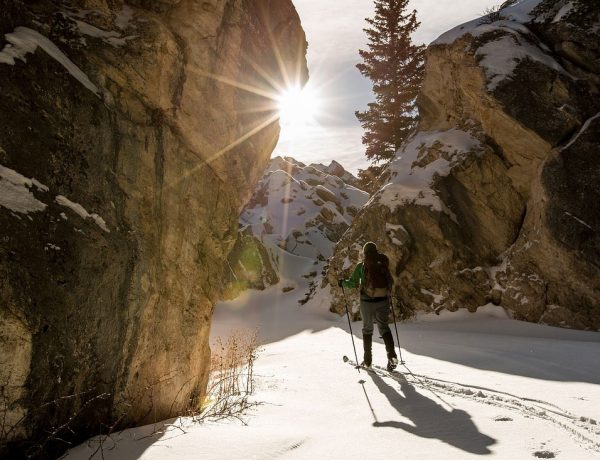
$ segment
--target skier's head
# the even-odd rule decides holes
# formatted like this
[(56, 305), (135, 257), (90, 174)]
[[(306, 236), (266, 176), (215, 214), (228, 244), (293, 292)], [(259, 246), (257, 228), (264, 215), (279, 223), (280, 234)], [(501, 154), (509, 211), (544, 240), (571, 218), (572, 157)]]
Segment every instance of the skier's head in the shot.
[(374, 256), (378, 253), (376, 244), (375, 243), (370, 241), (366, 243), (363, 247), (363, 255), (364, 259), (367, 259)]

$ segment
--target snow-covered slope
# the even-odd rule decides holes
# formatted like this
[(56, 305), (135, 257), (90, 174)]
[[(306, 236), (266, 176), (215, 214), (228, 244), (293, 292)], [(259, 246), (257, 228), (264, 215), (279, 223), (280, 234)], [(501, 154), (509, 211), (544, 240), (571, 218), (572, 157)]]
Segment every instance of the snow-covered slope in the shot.
[(228, 261), (230, 269), (230, 285), (237, 288), (228, 290), (226, 298), (233, 298), (246, 288), (265, 288), (282, 278), (282, 261), (289, 256), (304, 258), (309, 261), (307, 270), (283, 287), (293, 287), (301, 277), (314, 279), (319, 276), (326, 260), (332, 255), (334, 246), (348, 228), (361, 207), (368, 201), (369, 195), (344, 181), (339, 176), (355, 181), (353, 176), (336, 163), (326, 167), (307, 166), (291, 158), (276, 157), (271, 160), (251, 199), (242, 212), (240, 219), (240, 236)]
[[(257, 389), (254, 399), (261, 404), (243, 418), (246, 425), (238, 421), (196, 424), (187, 418), (119, 433), (104, 441), (104, 459), (144, 459), (337, 459), (392, 458), (461, 460), (486, 456), (499, 459), (549, 458), (590, 460), (600, 455), (600, 407), (596, 403), (600, 397), (600, 333), (565, 330), (510, 320), (499, 307), (487, 306), (473, 315), (465, 311), (420, 317), (417, 321), (398, 325), (406, 366), (397, 374), (359, 372), (341, 360), (343, 355), (354, 356), (346, 320), (327, 313), (329, 297), (323, 292), (302, 308), (276, 289), (249, 292), (244, 299), (217, 306), (212, 333), (213, 339), (224, 336), (243, 323), (247, 329), (258, 327), (265, 345), (256, 363)], [(98, 446), (97, 438), (72, 450), (66, 459), (87, 459)], [(375, 364), (383, 364), (385, 353), (383, 343), (374, 343)], [(354, 325), (356, 347), (362, 347), (358, 325)]]
[[(240, 223), (244, 226), (249, 225), (256, 237), (268, 235), (273, 238), (290, 253), (315, 259), (325, 259), (331, 256), (334, 245), (349, 226), (360, 208), (367, 202), (369, 195), (345, 182), (339, 177), (293, 160), (279, 157), (273, 159), (257, 187), (253, 197), (242, 213)], [(346, 172), (349, 177), (354, 177)]]

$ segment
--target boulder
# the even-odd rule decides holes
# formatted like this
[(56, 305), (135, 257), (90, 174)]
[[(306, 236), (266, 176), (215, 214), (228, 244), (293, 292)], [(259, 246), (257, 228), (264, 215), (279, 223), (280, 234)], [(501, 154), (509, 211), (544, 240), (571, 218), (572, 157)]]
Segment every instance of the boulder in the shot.
[(4, 421), (0, 450), (10, 442), (12, 455), (42, 455), (36, 449), (43, 447), (50, 456), (64, 448), (63, 440), (81, 440), (101, 430), (156, 421), (199, 408), (204, 396), (210, 360), (208, 341), (213, 304), (222, 295), (224, 262), (236, 240), (238, 216), (267, 164), (278, 135), (275, 86), (296, 74), (301, 85), (308, 78), (305, 60), (306, 40), (291, 0), (215, 1), (76, 0), (57, 2), (0, 1), (0, 236), (0, 355)]
[[(518, 319), (560, 326), (600, 330), (600, 264), (598, 259), (600, 202), (599, 162), (600, 104), (597, 69), (600, 22), (600, 5), (587, 2), (568, 2), (560, 0), (522, 0), (502, 9), (494, 19), (482, 18), (462, 25), (442, 35), (428, 47), (425, 78), (418, 102), (421, 118), (418, 130), (399, 150), (383, 176), (383, 185), (354, 219), (352, 227), (338, 244), (327, 275), (336, 299), (331, 309), (342, 314), (344, 306), (334, 281), (351, 270), (365, 241), (374, 240), (390, 258), (394, 272), (398, 315), (408, 317), (419, 311), (465, 308), (473, 311), (490, 301), (503, 306)], [(391, 235), (389, 228), (402, 229), (400, 237)]]

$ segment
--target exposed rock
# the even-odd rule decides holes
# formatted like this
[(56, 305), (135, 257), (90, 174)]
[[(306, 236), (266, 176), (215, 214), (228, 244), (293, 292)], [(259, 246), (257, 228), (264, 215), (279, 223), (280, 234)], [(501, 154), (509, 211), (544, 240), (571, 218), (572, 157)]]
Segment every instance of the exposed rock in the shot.
[[(428, 48), (425, 82), (418, 100), (421, 117), (418, 132), (402, 147), (386, 173), (386, 185), (371, 198), (337, 247), (328, 275), (331, 284), (357, 262), (359, 245), (368, 240), (376, 241), (391, 259), (396, 274), (395, 294), (403, 301), (397, 313), (409, 317), (415, 310), (434, 311), (467, 308), (472, 311), (489, 301), (503, 306), (517, 318), (561, 326), (600, 329), (600, 221), (600, 156), (600, 103), (597, 68), (600, 25), (600, 5), (587, 2), (552, 0), (524, 0), (500, 11), (500, 20), (489, 24), (478, 19), (445, 33)], [(389, 227), (401, 228), (404, 239), (390, 236)], [(339, 292), (332, 309), (343, 313)]]
[(300, 257), (312, 262), (307, 264), (309, 272), (298, 275), (307, 279), (316, 277), (321, 271), (320, 265), (332, 255), (335, 244), (349, 227), (358, 208), (362, 207), (369, 197), (366, 193), (347, 184), (337, 176), (328, 174), (313, 166), (308, 166), (290, 157), (272, 159), (257, 187), (253, 196), (244, 209), (240, 218), (241, 229), (235, 249), (228, 258), (229, 272), (228, 298), (236, 296), (245, 288), (262, 289), (278, 282), (285, 277), (282, 271), (285, 257), (282, 252), (296, 258)]
[(344, 181), (345, 183), (356, 187), (358, 183), (358, 179), (352, 174), (345, 169), (338, 161), (332, 160), (328, 167), (323, 164), (311, 164), (310, 166), (323, 172), (327, 174), (332, 175), (338, 177)]
[(258, 93), (275, 92), (269, 81), (282, 83), (288, 75), (299, 75), (301, 84), (306, 79), (305, 38), (292, 2), (285, 0), (216, 0), (212, 1), (78, 0), (58, 2), (28, 2), (0, 0), (0, 212), (0, 354), (3, 402), (9, 424), (26, 415), (10, 433), (4, 424), (1, 442), (25, 440), (14, 447), (20, 455), (76, 415), (55, 437), (82, 439), (116, 422), (123, 425), (166, 419), (202, 402), (210, 358), (208, 340), (213, 304), (222, 292), (223, 262), (236, 241), (238, 216), (266, 165), (279, 134), (274, 102), (241, 88), (255, 87)]

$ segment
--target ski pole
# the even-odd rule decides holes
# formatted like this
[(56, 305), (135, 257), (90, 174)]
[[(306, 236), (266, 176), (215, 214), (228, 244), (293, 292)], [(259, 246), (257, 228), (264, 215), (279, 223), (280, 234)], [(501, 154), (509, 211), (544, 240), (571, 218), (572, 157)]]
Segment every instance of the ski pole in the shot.
[(353, 347), (358, 371), (360, 374), (360, 369), (354, 340), (353, 335), (351, 323), (349, 313), (348, 304), (343, 285), (342, 284), (342, 289), (344, 301), (344, 305), (345, 305), (350, 332)]
[[(404, 365), (406, 363), (405, 362), (402, 357), (401, 349), (397, 327), (395, 313), (394, 304), (395, 303), (391, 302), (391, 307), (394, 324), (396, 335), (399, 350), (400, 364)], [(393, 299), (392, 295), (391, 297), (390, 295), (390, 299)]]

